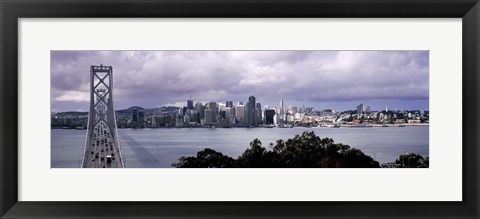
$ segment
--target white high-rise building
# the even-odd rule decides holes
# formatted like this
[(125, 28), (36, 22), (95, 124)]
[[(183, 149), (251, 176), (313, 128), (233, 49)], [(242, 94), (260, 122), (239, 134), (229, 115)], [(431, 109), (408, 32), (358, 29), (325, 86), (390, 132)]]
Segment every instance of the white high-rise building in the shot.
[(279, 118), (278, 114), (275, 114), (273, 117), (274, 126), (278, 127), (279, 125)]
[(243, 105), (237, 105), (236, 108), (235, 113), (236, 113), (235, 115), (236, 119), (239, 124), (244, 125), (246, 124), (245, 117), (245, 106)]
[(280, 110), (279, 108), (280, 112), (279, 110), (280, 117), (284, 117), (283, 116), (285, 112), (285, 108), (284, 101), (285, 100), (281, 99), (280, 104)]

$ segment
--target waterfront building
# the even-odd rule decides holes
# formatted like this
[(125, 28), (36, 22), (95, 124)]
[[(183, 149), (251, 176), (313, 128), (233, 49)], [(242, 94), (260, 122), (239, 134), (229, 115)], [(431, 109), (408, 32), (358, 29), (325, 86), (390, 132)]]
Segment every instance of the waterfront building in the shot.
[(185, 115), (183, 118), (183, 122), (186, 124), (190, 123), (191, 122), (190, 117), (189, 115)]
[(144, 120), (145, 122), (144, 116), (144, 112), (143, 111), (139, 111), (138, 114), (138, 122), (140, 122), (140, 125), (143, 125)]
[(255, 111), (255, 124), (257, 125), (262, 123), (262, 112), (261, 108), (256, 108)]
[(234, 116), (234, 112), (233, 107), (226, 107), (225, 110), (225, 118), (228, 119), (231, 117), (229, 116)]
[(199, 113), (195, 113), (192, 117), (192, 120), (196, 122), (196, 123), (200, 123), (200, 120)]
[(289, 114), (287, 116), (286, 114), (286, 119), (284, 120), (288, 123), (290, 123), (294, 122), (294, 116)]
[(200, 122), (199, 119), (199, 114), (197, 110), (189, 110), (190, 112), (189, 114), (190, 118), (190, 122), (194, 122), (198, 123)]
[(138, 122), (138, 110), (136, 109), (132, 109), (132, 121), (134, 122)]
[(265, 109), (265, 124), (274, 124), (274, 122), (275, 110), (269, 109)]
[(278, 115), (280, 114), (274, 114), (273, 121), (275, 126), (278, 127), (280, 124), (279, 116)]
[(223, 127), (227, 126), (228, 121), (226, 119), (218, 117), (220, 118), (217, 119), (217, 123), (216, 123), (219, 127)]
[(261, 110), (261, 116), (260, 114), (261, 121), (260, 119), (260, 124), (264, 124), (265, 122), (265, 111), (263, 110)]
[(228, 119), (228, 123), (229, 125), (233, 125), (236, 124), (235, 117), (234, 115), (229, 115)]
[(370, 106), (366, 106), (366, 109), (365, 111), (368, 115), (371, 111), (371, 110)]
[(173, 117), (170, 115), (166, 113), (165, 112), (163, 117), (165, 126), (172, 126), (173, 124)]
[(244, 125), (246, 124), (245, 121), (245, 106), (243, 105), (237, 105), (236, 107), (235, 114), (236, 112), (235, 118), (236, 116), (237, 123), (242, 124), (240, 125)]
[(362, 114), (364, 110), (363, 108), (363, 104), (359, 104), (357, 107), (357, 114)]
[(209, 125), (213, 124), (214, 120), (213, 122), (213, 110), (209, 108), (210, 109), (206, 109), (205, 112), (205, 124)]
[[(208, 109), (210, 109), (211, 110), (212, 122), (216, 122), (218, 112), (217, 103), (215, 102), (209, 102), (208, 105)], [(208, 120), (207, 121), (208, 123)]]
[(282, 98), (280, 102), (279, 112), (279, 116), (282, 117), (283, 117), (283, 116), (285, 112), (285, 108), (284, 101)]
[(256, 123), (256, 109), (255, 111), (256, 103), (256, 99), (254, 96), (250, 96), (247, 104), (246, 111), (246, 123), (249, 125), (255, 125)]
[(165, 122), (163, 114), (162, 116), (155, 116), (154, 118), (156, 126), (154, 127), (160, 127), (165, 126)]
[(153, 127), (157, 127), (156, 122), (156, 117), (152, 115), (149, 120), (149, 124), (150, 122), (149, 126), (153, 128)]
[(183, 127), (183, 118), (180, 116), (179, 115), (176, 119), (175, 126), (178, 127)]
[(224, 110), (220, 110), (218, 115), (217, 118), (218, 121), (218, 117), (219, 118), (225, 119), (226, 117), (226, 111)]
[(199, 119), (205, 118), (205, 106), (200, 102), (196, 102), (195, 105), (196, 111), (197, 111), (199, 115)]
[(262, 116), (261, 103), (257, 102), (255, 108), (255, 124), (259, 124), (262, 123)]
[(250, 125), (250, 117), (251, 111), (250, 111), (251, 109), (250, 104), (248, 101), (245, 105), (244, 111), (245, 115), (244, 120), (244, 124), (249, 125)]

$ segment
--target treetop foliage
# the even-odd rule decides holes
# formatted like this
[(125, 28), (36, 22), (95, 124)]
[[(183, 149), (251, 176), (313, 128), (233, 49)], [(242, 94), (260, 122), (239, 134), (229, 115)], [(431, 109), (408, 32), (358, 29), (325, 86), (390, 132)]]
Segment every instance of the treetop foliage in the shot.
[(271, 151), (262, 146), (262, 142), (258, 139), (254, 139), (250, 144), (250, 147), (244, 151), (242, 155), (235, 159), (209, 148), (199, 151), (195, 157), (180, 157), (177, 163), (172, 164), (173, 167), (186, 168), (376, 168), (380, 167), (379, 163), (369, 156), (363, 153), (362, 151), (340, 143), (335, 143), (333, 139), (329, 138), (320, 138), (312, 131), (303, 133), (285, 141), (280, 139), (276, 141), (276, 144), (270, 144)]

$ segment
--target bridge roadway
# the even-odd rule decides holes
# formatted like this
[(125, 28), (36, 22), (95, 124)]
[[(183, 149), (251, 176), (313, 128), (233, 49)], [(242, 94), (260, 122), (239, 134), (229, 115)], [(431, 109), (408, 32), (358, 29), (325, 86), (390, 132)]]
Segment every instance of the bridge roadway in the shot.
[(101, 121), (96, 125), (94, 129), (92, 138), (89, 145), (87, 145), (86, 156), (84, 167), (89, 168), (123, 168), (122, 164), (119, 147), (114, 143), (118, 142), (112, 136), (111, 130), (106, 122)]

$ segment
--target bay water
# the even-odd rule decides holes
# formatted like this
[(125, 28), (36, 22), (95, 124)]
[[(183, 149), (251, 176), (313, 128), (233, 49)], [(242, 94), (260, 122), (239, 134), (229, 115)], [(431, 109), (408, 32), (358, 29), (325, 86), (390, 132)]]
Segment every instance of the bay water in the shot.
[[(118, 129), (119, 140), (125, 163), (127, 168), (170, 168), (172, 163), (177, 162), (180, 156), (195, 156), (197, 152), (209, 147), (231, 157), (236, 158), (246, 150), (253, 139), (258, 138), (268, 150), (270, 142), (275, 144), (278, 139), (286, 140), (307, 131), (313, 131), (321, 138), (330, 137), (337, 143), (342, 143), (361, 150), (381, 163), (394, 162), (401, 154), (414, 153), (424, 156), (429, 155), (429, 126), (408, 126), (404, 127), (341, 128), (314, 127), (310, 128), (303, 127), (285, 128), (194, 128)], [(86, 130), (60, 129), (51, 129), (51, 168), (80, 168), (86, 137)]]

